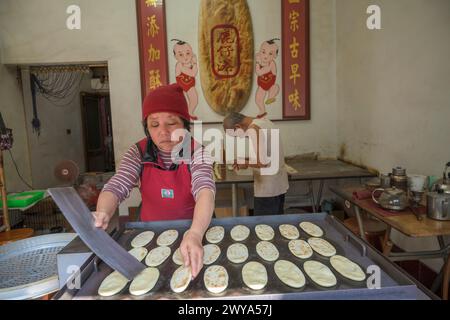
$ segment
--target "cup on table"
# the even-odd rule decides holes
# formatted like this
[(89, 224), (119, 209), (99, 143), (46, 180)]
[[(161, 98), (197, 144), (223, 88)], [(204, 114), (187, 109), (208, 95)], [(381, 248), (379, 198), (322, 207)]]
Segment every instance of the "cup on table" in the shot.
[(427, 183), (428, 177), (424, 175), (408, 175), (408, 186), (410, 191), (415, 192), (423, 192), (427, 186)]
[(391, 187), (391, 178), (389, 174), (381, 174), (380, 177), (380, 187), (386, 189)]

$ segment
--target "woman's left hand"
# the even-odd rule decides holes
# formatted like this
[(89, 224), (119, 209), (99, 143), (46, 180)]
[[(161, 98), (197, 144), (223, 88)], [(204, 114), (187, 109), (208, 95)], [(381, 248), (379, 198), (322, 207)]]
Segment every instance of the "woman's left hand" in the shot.
[(203, 251), (202, 240), (203, 236), (196, 232), (192, 230), (188, 230), (185, 234), (180, 247), (180, 251), (183, 258), (184, 264), (186, 267), (190, 266), (191, 268), (193, 278), (195, 278), (203, 267)]

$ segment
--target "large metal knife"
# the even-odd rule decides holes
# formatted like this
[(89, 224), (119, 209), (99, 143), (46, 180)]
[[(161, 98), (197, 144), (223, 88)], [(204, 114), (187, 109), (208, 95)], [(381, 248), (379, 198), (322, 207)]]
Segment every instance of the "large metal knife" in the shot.
[(142, 264), (115, 241), (102, 229), (95, 227), (94, 222), (94, 218), (91, 212), (73, 187), (67, 188), (52, 188), (48, 190), (53, 199), (68, 221), (86, 245), (101, 259), (110, 267), (119, 272), (129, 280), (133, 280), (139, 273), (145, 269), (145, 265)]

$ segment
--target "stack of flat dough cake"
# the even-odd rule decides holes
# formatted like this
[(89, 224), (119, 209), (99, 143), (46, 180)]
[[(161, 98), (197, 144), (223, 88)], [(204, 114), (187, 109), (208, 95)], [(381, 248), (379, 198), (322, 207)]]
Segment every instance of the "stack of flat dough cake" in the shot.
[[(290, 224), (282, 224), (278, 226), (279, 235), (271, 226), (264, 224), (259, 224), (254, 227), (254, 237), (257, 241), (247, 242), (251, 235), (251, 229), (244, 225), (236, 225), (228, 231), (233, 243), (226, 248), (224, 260), (220, 259), (222, 251), (220, 245), (227, 235), (224, 227), (216, 226), (209, 228), (205, 234), (205, 238), (207, 242), (204, 246), (203, 262), (204, 266), (203, 279), (204, 289), (213, 294), (221, 294), (229, 287), (230, 278), (226, 266), (214, 263), (221, 260), (241, 269), (241, 282), (253, 291), (263, 290), (269, 284), (268, 265), (272, 267), (277, 279), (269, 279), (273, 281), (280, 281), (288, 287), (296, 289), (303, 288), (307, 283), (307, 279), (324, 288), (330, 288), (337, 285), (337, 279), (333, 271), (345, 278), (355, 281), (362, 281), (366, 280), (366, 275), (359, 265), (343, 256), (337, 255), (337, 251), (333, 244), (323, 238), (324, 232), (322, 228), (312, 222), (302, 222), (297, 226)], [(192, 280), (192, 272), (190, 266), (185, 266), (179, 247), (173, 251), (170, 247), (177, 241), (179, 233), (177, 230), (166, 230), (159, 235), (156, 240), (156, 247), (149, 251), (147, 247), (155, 237), (154, 231), (146, 231), (139, 234), (130, 242), (132, 248), (129, 252), (139, 261), (144, 261), (148, 267), (137, 276), (131, 283), (129, 287), (130, 294), (138, 296), (146, 294), (155, 288), (161, 274), (161, 268), (165, 268), (166, 261), (172, 254), (171, 264), (177, 266), (170, 278), (170, 289), (177, 294), (186, 291)], [(119, 294), (130, 282), (115, 270), (103, 281), (98, 290), (99, 296), (108, 297)], [(257, 260), (249, 261), (250, 252), (255, 252)], [(283, 249), (277, 241), (282, 241), (287, 245)], [(287, 251), (292, 259), (285, 260)], [(256, 243), (253, 248), (248, 248), (249, 243)], [(319, 259), (313, 258), (314, 253)], [(329, 268), (325, 261), (329, 261)]]

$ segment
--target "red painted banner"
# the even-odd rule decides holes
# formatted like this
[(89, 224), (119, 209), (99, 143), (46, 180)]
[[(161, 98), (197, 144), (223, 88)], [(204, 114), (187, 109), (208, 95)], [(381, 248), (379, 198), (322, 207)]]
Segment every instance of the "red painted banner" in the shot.
[(141, 83), (142, 95), (142, 100), (150, 92), (160, 86), (168, 84), (169, 81), (168, 66), (165, 13), (164, 0), (136, 0), (138, 28), (138, 36), (140, 56)]
[(310, 109), (309, 44), (309, 0), (282, 0), (283, 64), (283, 119), (311, 120)]

